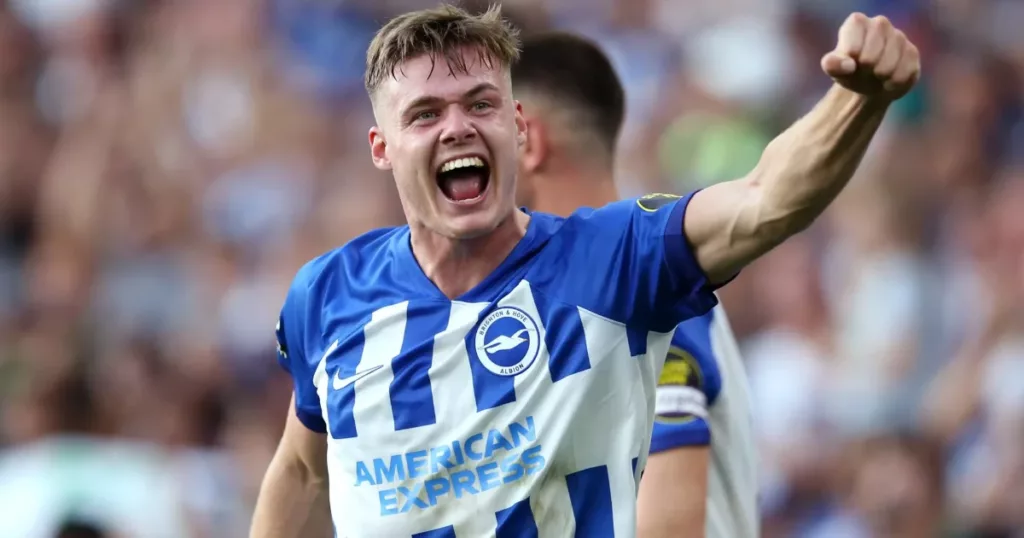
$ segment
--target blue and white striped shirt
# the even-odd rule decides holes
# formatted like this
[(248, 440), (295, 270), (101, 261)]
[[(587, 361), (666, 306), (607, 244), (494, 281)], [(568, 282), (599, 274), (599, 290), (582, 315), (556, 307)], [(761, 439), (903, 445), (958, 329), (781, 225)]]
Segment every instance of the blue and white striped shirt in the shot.
[(427, 279), (412, 255), (407, 226), (374, 231), (312, 261), (299, 271), (285, 301), (278, 327), (279, 361), (293, 377), (298, 418), (312, 430), (327, 433), (331, 507), (339, 537), (628, 537), (635, 533), (637, 487), (650, 447), (655, 408), (655, 385), (678, 322), (707, 313), (717, 302), (682, 233), (683, 214), (690, 199), (657, 195), (578, 211), (566, 219), (534, 212), (525, 236), (492, 275), (464, 295), (450, 301)]

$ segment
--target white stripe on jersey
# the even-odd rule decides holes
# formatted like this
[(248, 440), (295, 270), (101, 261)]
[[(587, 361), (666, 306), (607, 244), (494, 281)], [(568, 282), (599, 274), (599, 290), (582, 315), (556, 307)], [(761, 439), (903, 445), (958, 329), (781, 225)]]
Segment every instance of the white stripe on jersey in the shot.
[[(606, 386), (592, 385), (593, 394), (608, 394), (608, 397), (593, 403), (588, 408), (610, 418), (622, 413), (622, 409), (631, 409), (646, 406), (646, 400), (640, 383), (641, 379), (637, 368), (622, 369), (619, 364), (606, 360), (591, 367), (598, 381)], [(607, 463), (612, 493), (612, 506), (636, 503), (636, 484), (632, 473), (631, 460), (624, 458), (621, 462), (609, 463), (603, 460), (607, 457), (608, 429), (613, 423), (592, 422), (587, 425), (586, 437), (578, 441), (586, 451), (577, 457), (586, 458), (580, 467), (584, 468)], [(612, 356), (632, 362), (625, 326), (580, 309), (587, 349), (591, 357), (599, 357), (611, 352)], [(620, 451), (631, 454), (640, 454), (641, 440), (650, 433), (638, 427), (632, 431), (623, 431), (618, 435), (613, 436), (610, 442), (621, 446)], [(636, 529), (635, 511), (629, 511), (630, 518), (622, 517), (627, 512), (616, 512), (614, 522), (614, 536), (630, 536)], [(631, 390), (622, 390), (627, 385)], [(615, 326), (619, 330), (610, 330)]]
[(394, 431), (391, 403), (390, 398), (376, 398), (360, 397), (360, 394), (388, 393), (390, 385), (394, 377), (391, 366), (392, 360), (401, 353), (403, 337), (405, 332), (407, 317), (408, 301), (374, 311), (370, 323), (365, 326), (365, 343), (361, 357), (355, 371), (362, 372), (375, 367), (382, 367), (380, 372), (357, 381), (353, 413), (361, 435), (390, 433)]
[(434, 359), (428, 371), (432, 386), (439, 386), (443, 382), (466, 388), (465, 390), (445, 391), (433, 391), (433, 395), (437, 423), (446, 427), (456, 427), (464, 421), (467, 411), (476, 407), (472, 388), (473, 381), (467, 349), (462, 343), (466, 335), (466, 328), (475, 324), (487, 303), (469, 303), (454, 301), (452, 305), (449, 321), (445, 331), (435, 337)]
[[(517, 308), (537, 324), (538, 354), (533, 364), (514, 377), (515, 401), (479, 411), (467, 341), (473, 346), (471, 335), (486, 304), (453, 302), (446, 325), (434, 338), (428, 372), (435, 414), (434, 423), (396, 431), (391, 402), (396, 390), (391, 361), (400, 354), (411, 322), (407, 319), (409, 303), (400, 303), (376, 310), (364, 330), (365, 340), (356, 373), (381, 366), (356, 382), (353, 409), (358, 436), (341, 439), (328, 436), (332, 507), (339, 535), (364, 536), (404, 536), (452, 525), (455, 537), (493, 536), (497, 527), (495, 514), (527, 498), (540, 538), (572, 536), (572, 529), (586, 522), (576, 520), (567, 475), (580, 475), (593, 468), (606, 467), (612, 532), (621, 538), (635, 535), (637, 479), (646, 461), (654, 415), (655, 373), (660, 370), (673, 333), (646, 333), (647, 354), (632, 357), (626, 326), (578, 307), (589, 367), (555, 381), (550, 371), (544, 323), (529, 282), (523, 281), (496, 305)], [(363, 485), (355, 470), (357, 462), (369, 462), (372, 475), (374, 461), (398, 456), (400, 464), (416, 452), (427, 453), (448, 441), (469, 446), (464, 440), (529, 418), (536, 424), (539, 453), (547, 463), (543, 472), (457, 498), (448, 493), (428, 508), (382, 514), (381, 488), (420, 488), (424, 478), (402, 477)], [(327, 352), (314, 376), (325, 420), (330, 425), (328, 400), (337, 368), (326, 366)], [(453, 471), (485, 464), (487, 459), (472, 461), (467, 458), (464, 464), (425, 479), (450, 478)]]
[(760, 522), (757, 501), (758, 482), (756, 442), (753, 434), (750, 394), (745, 370), (738, 346), (730, 328), (724, 309), (720, 306), (715, 308), (710, 337), (713, 352), (722, 378), (722, 386), (718, 397), (708, 410), (708, 420), (711, 431), (711, 466), (709, 474), (707, 513), (707, 538), (758, 538)]

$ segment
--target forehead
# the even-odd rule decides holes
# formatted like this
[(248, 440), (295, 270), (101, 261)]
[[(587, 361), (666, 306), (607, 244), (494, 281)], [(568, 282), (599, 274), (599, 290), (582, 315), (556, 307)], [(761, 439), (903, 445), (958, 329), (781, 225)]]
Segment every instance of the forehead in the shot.
[[(398, 65), (394, 72), (394, 77), (387, 77), (379, 89), (381, 96), (396, 110), (400, 110), (409, 104), (427, 98), (450, 100), (459, 98), (467, 92), (483, 83), (490, 83), (506, 94), (510, 92), (508, 69), (496, 60), (488, 61), (475, 49), (464, 49), (457, 52), (462, 61), (462, 65), (451, 68), (446, 57), (439, 55), (433, 58), (425, 54), (414, 57)], [(465, 70), (457, 69), (464, 66)]]

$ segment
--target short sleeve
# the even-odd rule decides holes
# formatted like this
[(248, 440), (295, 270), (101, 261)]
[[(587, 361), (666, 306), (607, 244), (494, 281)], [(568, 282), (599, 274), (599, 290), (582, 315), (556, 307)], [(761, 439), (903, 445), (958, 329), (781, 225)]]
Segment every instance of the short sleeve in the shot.
[[(572, 301), (620, 322), (658, 332), (669, 332), (681, 321), (706, 313), (717, 304), (717, 299), (684, 234), (683, 221), (686, 209), (695, 192), (684, 196), (657, 194), (615, 202), (598, 209), (581, 210), (570, 217), (568, 224), (573, 239), (571, 259), (564, 262), (573, 277), (565, 282)], [(595, 300), (586, 296), (595, 290), (602, 290)]]
[(656, 386), (655, 419), (650, 453), (659, 452), (686, 446), (706, 446), (711, 442), (711, 433), (708, 421), (708, 408), (717, 396), (721, 385), (720, 376), (710, 343), (709, 323), (712, 313), (686, 322), (677, 329)]
[(692, 417), (685, 422), (674, 424), (655, 422), (652, 434), (652, 441), (650, 447), (650, 454), (668, 451), (676, 448), (709, 446), (711, 438), (710, 428), (706, 419), (698, 417)]
[(308, 328), (308, 283), (304, 275), (304, 271), (300, 271), (294, 280), (287, 295), (276, 326), (277, 350), (277, 358), (279, 365), (292, 377), (296, 403), (295, 413), (302, 423), (311, 430), (320, 433), (326, 433), (326, 426), (322, 414), (318, 394), (312, 380), (316, 365), (310, 363), (305, 352), (306, 332)]

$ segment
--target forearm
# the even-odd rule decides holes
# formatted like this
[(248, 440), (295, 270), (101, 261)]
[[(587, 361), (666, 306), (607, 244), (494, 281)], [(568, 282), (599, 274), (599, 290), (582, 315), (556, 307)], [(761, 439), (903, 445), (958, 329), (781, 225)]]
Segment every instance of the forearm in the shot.
[(855, 172), (887, 109), (884, 102), (861, 96), (835, 85), (812, 111), (792, 125), (769, 144), (757, 166), (744, 178), (712, 186), (698, 193), (685, 213), (684, 232), (694, 249), (699, 263), (713, 283), (725, 282), (745, 266), (811, 224), (835, 198)]
[(711, 283), (719, 284), (730, 278), (744, 266), (810, 225), (835, 198), (855, 173), (891, 103), (908, 93), (920, 77), (920, 51), (883, 16), (870, 18), (855, 12), (840, 26), (836, 48), (822, 57), (821, 68), (835, 83), (815, 108), (769, 144), (757, 166), (745, 178), (712, 186), (695, 195), (685, 213), (684, 234)]
[[(279, 455), (272, 460), (262, 484), (253, 517), (250, 538), (331, 537), (329, 518), (316, 517), (320, 508), (327, 502), (327, 481), (315, 477), (300, 461), (290, 460)], [(316, 525), (315, 529), (309, 528), (311, 524)]]
[(756, 198), (753, 228), (760, 237), (759, 242), (772, 247), (809, 226), (837, 196), (855, 173), (888, 108), (888, 100), (861, 96), (835, 84), (811, 112), (796, 122), (768, 145), (756, 169), (748, 176)]

